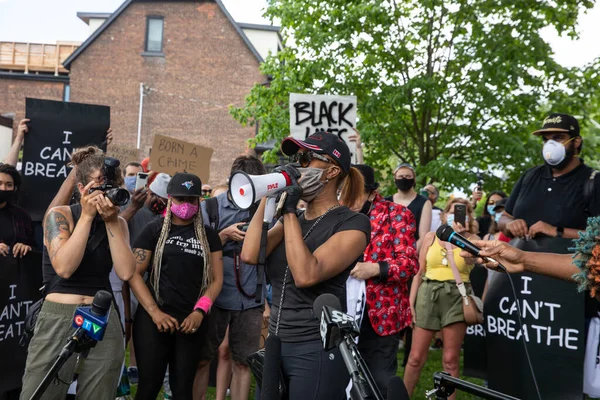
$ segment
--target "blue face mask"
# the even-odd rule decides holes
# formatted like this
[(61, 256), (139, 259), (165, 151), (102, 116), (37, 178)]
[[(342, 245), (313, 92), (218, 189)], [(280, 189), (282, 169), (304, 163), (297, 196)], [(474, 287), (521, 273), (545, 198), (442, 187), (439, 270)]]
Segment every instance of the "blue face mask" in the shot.
[(135, 186), (137, 177), (135, 176), (128, 176), (124, 178), (124, 180), (125, 186), (129, 192), (133, 193), (135, 189)]
[(503, 212), (499, 212), (494, 215), (494, 219), (496, 223), (499, 223), (499, 221), (502, 216)]
[(491, 205), (487, 205), (487, 210), (489, 214), (493, 216), (495, 215), (495, 211), (494, 210), (495, 204)]
[[(455, 220), (455, 217), (453, 213), (451, 213), (446, 215), (446, 221), (447, 225), (452, 226)], [(465, 221), (468, 226), (469, 220), (468, 215), (465, 220)]]

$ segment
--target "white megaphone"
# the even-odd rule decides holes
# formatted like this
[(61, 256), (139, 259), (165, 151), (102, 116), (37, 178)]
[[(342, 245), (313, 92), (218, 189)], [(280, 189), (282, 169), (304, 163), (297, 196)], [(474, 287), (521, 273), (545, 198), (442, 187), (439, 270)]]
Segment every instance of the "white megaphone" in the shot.
[(244, 210), (248, 209), (254, 203), (263, 197), (276, 194), (292, 184), (292, 180), (286, 172), (280, 172), (261, 175), (250, 175), (242, 171), (237, 171), (230, 177), (229, 189), (233, 202), (239, 209)]

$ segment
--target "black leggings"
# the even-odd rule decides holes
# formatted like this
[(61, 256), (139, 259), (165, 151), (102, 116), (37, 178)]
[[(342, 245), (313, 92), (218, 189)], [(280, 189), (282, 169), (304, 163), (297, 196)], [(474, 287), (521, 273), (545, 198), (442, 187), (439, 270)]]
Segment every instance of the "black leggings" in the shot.
[(168, 364), (170, 386), (174, 399), (192, 399), (193, 383), (200, 357), (200, 352), (203, 342), (206, 338), (206, 324), (203, 323), (198, 331), (192, 334), (185, 334), (178, 332), (173, 334), (159, 332), (152, 319), (143, 307), (138, 307), (134, 322), (133, 337), (136, 355), (139, 378), (136, 399), (145, 400), (155, 400), (159, 393), (162, 386), (165, 373)]
[[(345, 390), (350, 380), (348, 371), (340, 354), (337, 349), (327, 352), (323, 351), (323, 346), (320, 339), (306, 342), (281, 344), (281, 366), (288, 390), (287, 400), (342, 400), (346, 399)], [(257, 387), (257, 399), (260, 398), (259, 388)]]

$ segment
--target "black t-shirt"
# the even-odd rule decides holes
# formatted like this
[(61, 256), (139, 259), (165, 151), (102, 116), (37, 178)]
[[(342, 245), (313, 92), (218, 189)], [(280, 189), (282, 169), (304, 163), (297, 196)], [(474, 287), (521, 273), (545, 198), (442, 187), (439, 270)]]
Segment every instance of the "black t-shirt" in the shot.
[(6, 206), (0, 209), (0, 242), (8, 245), (12, 247), (17, 243), (22, 243), (33, 246), (34, 244), (32, 227), (32, 223), (30, 217), (22, 208), (9, 204), (6, 205)]
[[(313, 312), (313, 303), (318, 296), (325, 293), (331, 293), (338, 297), (343, 308), (346, 308), (346, 282), (350, 272), (357, 261), (355, 261), (339, 275), (308, 288), (297, 288), (294, 283), (291, 271), (288, 272), (280, 323), (279, 336), (283, 342), (299, 342), (319, 339), (319, 321)], [(308, 249), (313, 252), (337, 232), (356, 230), (364, 232), (369, 242), (370, 236), (370, 221), (365, 215), (356, 213), (345, 207), (337, 207), (322, 219), (305, 240)], [(285, 249), (285, 241), (283, 240), (267, 258), (267, 271), (273, 286), (273, 296), (271, 318), (269, 330), (274, 335), (284, 274), (288, 264)], [(317, 220), (306, 221), (303, 214), (298, 217), (301, 226), (303, 237)]]
[[(162, 302), (160, 306), (161, 310), (181, 321), (191, 313), (200, 293), (204, 270), (204, 250), (196, 238), (193, 224), (183, 225), (172, 225), (164, 247), (162, 258), (159, 287)], [(152, 267), (158, 240), (162, 229), (163, 219), (150, 222), (134, 241), (133, 249), (143, 249), (152, 251), (152, 257), (148, 268), (149, 276), (148, 286), (154, 297), (154, 291), (152, 284)], [(220, 239), (216, 231), (205, 225), (206, 233), (211, 252), (220, 251), (222, 248)]]
[(596, 175), (594, 185), (594, 190), (589, 202), (585, 204), (583, 192), (585, 183), (589, 178), (593, 170), (583, 163), (567, 174), (554, 178), (550, 167), (546, 165), (538, 166), (529, 170), (519, 179), (507, 201), (505, 210), (516, 219), (524, 219), (529, 227), (539, 221), (543, 221), (553, 226), (583, 230), (586, 226), (587, 217), (600, 215), (600, 174)]

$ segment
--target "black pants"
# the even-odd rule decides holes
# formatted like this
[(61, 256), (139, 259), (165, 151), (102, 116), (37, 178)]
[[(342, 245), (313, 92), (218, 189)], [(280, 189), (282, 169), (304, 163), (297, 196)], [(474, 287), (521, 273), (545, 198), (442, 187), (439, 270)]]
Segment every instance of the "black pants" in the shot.
[(169, 382), (174, 399), (193, 399), (193, 383), (200, 357), (200, 351), (202, 344), (206, 339), (206, 324), (202, 324), (198, 331), (192, 334), (185, 334), (178, 332), (172, 334), (159, 332), (152, 319), (143, 307), (138, 307), (135, 318), (133, 333), (133, 338), (136, 355), (139, 378), (136, 399), (147, 400), (155, 400), (161, 389), (167, 365), (169, 366)]
[(383, 397), (386, 398), (388, 381), (391, 377), (396, 375), (398, 366), (397, 358), (398, 348), (400, 337), (399, 333), (388, 336), (379, 336), (373, 329), (368, 317), (363, 319), (359, 339), (358, 348), (361, 355), (365, 361)]
[[(281, 344), (281, 367), (288, 390), (287, 400), (345, 400), (345, 390), (350, 380), (348, 371), (338, 350), (335, 349), (329, 352), (324, 352), (321, 340), (315, 340), (306, 342)], [(258, 386), (257, 385), (257, 399), (261, 399)]]

